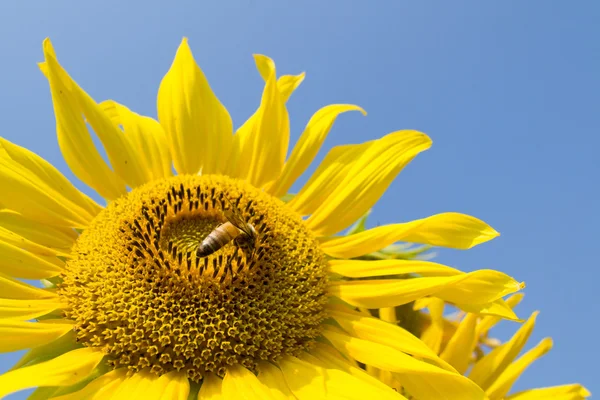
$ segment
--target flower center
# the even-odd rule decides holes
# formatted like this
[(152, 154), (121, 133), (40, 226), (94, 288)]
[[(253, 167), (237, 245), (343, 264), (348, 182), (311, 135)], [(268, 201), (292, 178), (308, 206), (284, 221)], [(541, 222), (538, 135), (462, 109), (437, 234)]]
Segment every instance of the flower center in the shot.
[(208, 370), (223, 376), (226, 366), (239, 363), (253, 370), (258, 360), (276, 360), (283, 354), (296, 354), (311, 345), (320, 333), (320, 324), (325, 317), (326, 289), (327, 281), (324, 257), (316, 241), (299, 216), (289, 210), (278, 200), (245, 183), (221, 176), (180, 176), (150, 183), (135, 189), (103, 210), (77, 240), (59, 286), (59, 294), (70, 303), (65, 317), (74, 320), (78, 340), (85, 345), (104, 348), (113, 367), (128, 367), (132, 372), (147, 369), (158, 375), (174, 370), (184, 370), (192, 381), (199, 381)]

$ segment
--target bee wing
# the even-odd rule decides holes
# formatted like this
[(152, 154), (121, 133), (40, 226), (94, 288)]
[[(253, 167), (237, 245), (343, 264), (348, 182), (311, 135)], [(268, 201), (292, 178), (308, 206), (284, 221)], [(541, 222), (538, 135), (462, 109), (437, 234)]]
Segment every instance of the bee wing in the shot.
[(225, 210), (224, 213), (228, 221), (248, 236), (250, 237), (254, 236), (252, 229), (248, 225), (241, 217), (239, 214), (230, 210)]

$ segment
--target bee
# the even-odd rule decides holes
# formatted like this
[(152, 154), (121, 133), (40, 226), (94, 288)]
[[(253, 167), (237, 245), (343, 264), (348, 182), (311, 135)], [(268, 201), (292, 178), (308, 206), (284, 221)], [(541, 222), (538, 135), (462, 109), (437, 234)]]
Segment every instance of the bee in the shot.
[(230, 242), (234, 240), (238, 241), (242, 238), (250, 248), (254, 249), (256, 241), (256, 231), (253, 225), (245, 222), (241, 217), (241, 213), (230, 201), (231, 210), (225, 210), (224, 213), (227, 221), (218, 226), (208, 235), (204, 239), (197, 248), (197, 255), (201, 257), (205, 257), (216, 252)]

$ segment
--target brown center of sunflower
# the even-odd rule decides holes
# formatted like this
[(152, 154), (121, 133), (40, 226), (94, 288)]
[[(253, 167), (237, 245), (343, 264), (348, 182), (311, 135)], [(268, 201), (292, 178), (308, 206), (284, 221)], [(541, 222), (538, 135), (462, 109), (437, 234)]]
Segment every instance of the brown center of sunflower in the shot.
[(288, 210), (283, 203), (247, 184), (225, 176), (180, 176), (147, 184), (132, 191), (109, 205), (78, 238), (58, 291), (70, 304), (65, 316), (75, 321), (78, 340), (85, 345), (104, 348), (113, 367), (126, 367), (133, 371), (148, 369), (158, 375), (174, 370), (184, 370), (192, 381), (199, 381), (207, 370), (223, 375), (228, 365), (241, 364), (253, 370), (258, 360), (276, 360), (283, 354), (296, 354), (311, 345), (320, 333), (320, 324), (325, 317), (326, 287), (327, 282), (324, 258), (315, 240), (298, 215)]

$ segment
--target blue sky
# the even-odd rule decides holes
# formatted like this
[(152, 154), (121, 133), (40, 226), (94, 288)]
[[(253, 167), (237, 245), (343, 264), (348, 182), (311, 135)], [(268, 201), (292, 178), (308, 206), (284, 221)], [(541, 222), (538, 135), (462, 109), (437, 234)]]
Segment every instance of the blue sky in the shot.
[[(305, 81), (288, 102), (294, 141), (314, 111), (329, 103), (356, 103), (369, 111), (366, 118), (357, 113), (342, 114), (325, 143), (325, 149), (338, 144), (364, 142), (398, 129), (418, 129), (432, 136), (433, 148), (417, 157), (399, 176), (375, 208), (371, 224), (406, 221), (445, 211), (465, 212), (485, 220), (503, 234), (495, 240), (468, 251), (439, 250), (437, 261), (468, 271), (481, 268), (499, 269), (527, 283), (525, 300), (517, 311), (524, 318), (537, 309), (542, 310), (529, 345), (548, 335), (554, 337), (555, 349), (533, 365), (515, 385), (516, 389), (574, 382), (584, 383), (593, 392), (599, 390), (596, 375), (598, 316), (597, 283), (600, 279), (597, 254), (599, 217), (598, 204), (600, 101), (600, 6), (597, 2), (489, 1), (418, 2), (400, 1), (359, 2), (331, 1), (282, 2), (249, 0), (234, 2), (178, 2), (170, 7), (159, 1), (38, 2), (34, 9), (29, 2), (1, 2), (0, 7), (0, 105), (3, 127), (1, 135), (42, 155), (72, 178), (58, 149), (54, 129), (54, 118), (47, 84), (35, 63), (42, 60), (41, 41), (50, 36), (63, 66), (97, 100), (112, 98), (140, 113), (156, 116), (156, 90), (183, 36), (188, 36), (194, 55), (238, 127), (257, 107), (262, 86), (251, 55), (262, 52), (275, 60), (279, 73), (308, 73)], [(0, 354), (0, 373), (6, 370), (18, 357)], [(504, 338), (518, 327), (506, 321), (496, 333)]]

